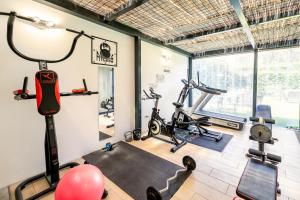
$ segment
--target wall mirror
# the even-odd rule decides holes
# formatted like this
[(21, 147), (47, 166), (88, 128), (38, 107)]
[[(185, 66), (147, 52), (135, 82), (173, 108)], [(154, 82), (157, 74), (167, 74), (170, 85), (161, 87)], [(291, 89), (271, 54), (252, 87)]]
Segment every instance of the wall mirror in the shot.
[(99, 112), (98, 122), (99, 120), (99, 140), (103, 140), (112, 137), (114, 134), (114, 70), (113, 68), (105, 67), (99, 67), (98, 72), (98, 87), (99, 95), (98, 100), (99, 104), (98, 108)]

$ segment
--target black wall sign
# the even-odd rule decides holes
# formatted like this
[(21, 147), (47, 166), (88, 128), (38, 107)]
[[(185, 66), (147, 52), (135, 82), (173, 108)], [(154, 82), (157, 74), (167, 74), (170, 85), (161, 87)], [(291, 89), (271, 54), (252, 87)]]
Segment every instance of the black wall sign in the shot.
[(92, 43), (92, 55), (91, 60), (92, 64), (104, 65), (113, 66), (117, 67), (117, 42), (112, 41), (101, 38), (100, 38), (93, 36)]

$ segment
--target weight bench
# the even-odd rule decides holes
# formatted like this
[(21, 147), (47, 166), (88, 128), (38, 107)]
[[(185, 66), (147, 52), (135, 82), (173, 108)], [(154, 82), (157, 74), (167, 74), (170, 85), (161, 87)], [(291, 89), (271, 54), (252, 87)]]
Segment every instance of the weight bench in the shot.
[(254, 149), (249, 149), (247, 155), (250, 159), (248, 161), (237, 187), (236, 193), (238, 196), (247, 200), (276, 200), (277, 194), (281, 194), (280, 193), (279, 185), (277, 181), (278, 175), (278, 169), (277, 164), (281, 162), (281, 157), (264, 151), (264, 144), (273, 144), (277, 139), (272, 137), (272, 126), (275, 122), (272, 118), (271, 111), (271, 107), (267, 105), (258, 105), (256, 109), (256, 117), (250, 117), (250, 121), (252, 121), (253, 125), (250, 130), (250, 134), (249, 139), (253, 140), (258, 142), (258, 150)]
[(277, 192), (278, 184), (277, 185), (278, 170), (277, 166), (274, 165), (267, 162), (263, 162), (260, 160), (255, 159), (251, 158), (253, 159), (249, 159), (241, 178), (236, 191), (237, 195), (247, 200), (275, 200)]
[[(256, 110), (256, 117), (259, 117), (257, 118), (261, 117), (265, 119), (272, 119), (271, 108), (269, 105), (257, 105)], [(267, 123), (263, 124), (265, 125), (272, 130), (272, 123)], [(257, 122), (253, 122), (253, 124), (257, 124)]]

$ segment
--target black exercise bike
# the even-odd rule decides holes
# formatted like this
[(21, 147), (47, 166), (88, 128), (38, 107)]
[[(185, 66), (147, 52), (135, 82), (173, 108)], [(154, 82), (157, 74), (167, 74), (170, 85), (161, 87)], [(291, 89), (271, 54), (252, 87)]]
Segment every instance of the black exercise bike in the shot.
[[(174, 128), (175, 130), (175, 124), (177, 120), (177, 115), (174, 116), (172, 122), (168, 123), (166, 123), (164, 119), (160, 117), (158, 105), (159, 99), (163, 97), (159, 94), (155, 93), (153, 88), (149, 88), (150, 93), (148, 94), (144, 89), (143, 91), (146, 96), (147, 97), (143, 99), (146, 100), (152, 99), (155, 100), (155, 105), (153, 109), (152, 107), (152, 111), (151, 118), (148, 124), (148, 135), (143, 137), (140, 139), (145, 140), (151, 137), (170, 143), (174, 145), (174, 146), (170, 151), (174, 153), (175, 152), (187, 143), (186, 141), (179, 142), (176, 138)], [(169, 140), (159, 137), (156, 136), (160, 134), (163, 135), (170, 137), (171, 140)]]
[(223, 135), (224, 134), (220, 133), (212, 132), (203, 127), (202, 125), (209, 125), (208, 121), (210, 117), (205, 116), (197, 119), (195, 119), (191, 117), (192, 113), (188, 113), (183, 109), (184, 105), (184, 103), (191, 90), (195, 88), (198, 89), (199, 85), (199, 74), (198, 76), (198, 84), (196, 83), (192, 80), (188, 81), (184, 79), (181, 80), (184, 85), (181, 91), (176, 103), (172, 104), (176, 106), (174, 115), (174, 117), (177, 112), (176, 127), (180, 129), (189, 131), (189, 134), (197, 135), (202, 136), (213, 139), (217, 142), (218, 142), (222, 139)]
[[(108, 98), (102, 101), (100, 105), (102, 107), (100, 108), (106, 109), (105, 114), (102, 116), (109, 118), (111, 118), (112, 121), (113, 122), (105, 127), (108, 128), (114, 127), (114, 97), (109, 97), (111, 98)], [(109, 115), (109, 113), (112, 113), (112, 116)], [(101, 114), (100, 112), (99, 114)]]

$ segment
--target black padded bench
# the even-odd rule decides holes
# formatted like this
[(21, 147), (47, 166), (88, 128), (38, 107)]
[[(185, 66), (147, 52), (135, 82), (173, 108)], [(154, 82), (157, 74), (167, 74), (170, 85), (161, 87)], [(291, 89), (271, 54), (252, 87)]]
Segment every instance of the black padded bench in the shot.
[[(261, 117), (265, 119), (272, 119), (271, 111), (271, 107), (268, 105), (257, 105), (256, 110), (256, 117), (259, 117), (257, 118)], [(266, 126), (272, 130), (272, 124), (270, 123), (265, 123)], [(257, 124), (255, 121), (253, 124)]]
[(248, 162), (245, 168), (239, 183), (236, 191), (237, 195), (247, 200), (275, 200), (277, 196), (277, 184), (278, 170), (277, 166), (271, 164), (267, 162), (263, 162), (259, 160), (251, 158)]

